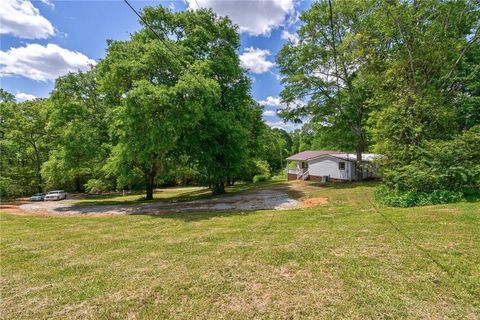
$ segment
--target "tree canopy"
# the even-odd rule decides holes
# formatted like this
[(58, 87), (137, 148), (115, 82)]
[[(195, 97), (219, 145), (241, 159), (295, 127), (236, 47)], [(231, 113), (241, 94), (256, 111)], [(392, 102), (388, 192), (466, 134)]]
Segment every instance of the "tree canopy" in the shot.
[[(285, 44), (277, 56), (277, 64), (282, 76), (281, 100), (288, 106), (279, 112), (283, 120), (303, 123), (302, 128), (290, 132), (268, 126), (262, 118), (263, 108), (251, 97), (251, 81), (239, 61), (240, 37), (236, 26), (226, 17), (220, 17), (210, 10), (173, 12), (160, 6), (145, 8), (141, 13), (142, 28), (123, 41), (108, 41), (106, 56), (88, 72), (70, 73), (57, 79), (49, 98), (18, 103), (12, 94), (0, 89), (1, 158), (0, 195), (14, 196), (52, 188), (92, 192), (116, 189), (146, 189), (146, 199), (153, 199), (153, 189), (158, 185), (194, 183), (210, 187), (214, 193), (224, 193), (226, 186), (239, 180), (260, 181), (285, 170), (285, 157), (309, 149), (325, 149), (355, 152), (357, 180), (362, 176), (362, 153), (369, 151), (384, 155), (378, 161), (387, 191), (383, 193), (390, 203), (413, 204), (460, 198), (480, 190), (478, 131), (480, 120), (480, 8), (475, 0), (378, 1), (374, 0), (321, 0), (315, 2), (301, 15), (297, 41)], [(429, 195), (411, 196), (416, 192)]]

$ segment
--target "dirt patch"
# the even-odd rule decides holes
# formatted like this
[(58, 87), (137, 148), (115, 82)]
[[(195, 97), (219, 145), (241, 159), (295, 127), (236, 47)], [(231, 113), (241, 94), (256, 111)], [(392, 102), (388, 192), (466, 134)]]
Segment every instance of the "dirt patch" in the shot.
[(298, 207), (299, 202), (293, 199), (286, 193), (280, 190), (272, 189), (264, 189), (239, 194), (217, 197), (206, 199), (172, 203), (165, 202), (145, 203), (133, 205), (78, 205), (68, 202), (63, 201), (47, 202), (35, 202), (25, 203), (17, 206), (17, 211), (38, 214), (75, 215), (100, 215), (137, 214), (159, 214), (183, 212), (218, 211), (240, 211), (263, 210), (284, 210)]
[(24, 211), (20, 209), (19, 208), (19, 204), (8, 204), (4, 205), (0, 205), (0, 211), (9, 213), (14, 214), (22, 214)]
[(77, 204), (67, 201), (30, 202), (25, 200), (15, 203), (2, 204), (1, 210), (12, 214), (57, 215), (63, 216), (80, 215), (102, 215), (109, 216), (113, 215), (142, 214), (156, 215), (160, 214), (186, 212), (232, 211), (273, 210), (285, 210), (299, 208), (307, 208), (328, 203), (328, 198), (309, 198), (303, 201), (294, 200), (299, 198), (303, 198), (310, 193), (318, 191), (319, 186), (309, 184), (302, 181), (274, 186), (269, 188), (246, 191), (240, 193), (196, 200), (175, 202), (158, 202), (135, 204), (115, 204), (87, 205)]
[(319, 197), (317, 198), (310, 198), (303, 201), (298, 205), (298, 208), (308, 208), (320, 205), (323, 205), (328, 203), (328, 198), (323, 197)]

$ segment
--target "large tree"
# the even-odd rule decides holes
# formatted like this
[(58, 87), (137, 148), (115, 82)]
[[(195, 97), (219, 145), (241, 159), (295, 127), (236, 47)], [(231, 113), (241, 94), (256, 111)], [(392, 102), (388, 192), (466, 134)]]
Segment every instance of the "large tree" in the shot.
[(245, 164), (256, 154), (250, 150), (256, 147), (261, 119), (258, 104), (250, 97), (250, 82), (241, 66), (237, 52), (240, 46), (240, 38), (235, 27), (228, 18), (218, 17), (211, 11), (201, 10), (196, 12), (190, 11), (177, 14), (178, 19), (181, 23), (183, 34), (179, 37), (179, 41), (185, 44), (196, 59), (195, 64), (203, 75), (217, 82), (219, 89), (219, 99), (205, 108), (204, 116), (191, 133), (186, 132), (185, 146), (190, 150), (192, 159), (198, 163), (198, 168), (203, 174), (205, 184), (210, 186), (214, 193), (225, 193), (225, 185), (241, 175)]
[(480, 48), (479, 44), (480, 30), (480, 13), (478, 2), (465, 0), (453, 1), (430, 0), (426, 1), (397, 1), (383, 2), (372, 11), (371, 27), (367, 36), (375, 39), (370, 51), (382, 61), (369, 73), (376, 84), (372, 101), (377, 107), (371, 119), (372, 131), (378, 152), (385, 154), (390, 167), (408, 164), (423, 152), (423, 143), (430, 140), (443, 140), (451, 138), (455, 134), (476, 124), (479, 120), (479, 76)]
[(155, 179), (168, 162), (173, 162), (178, 154), (186, 153), (203, 175), (205, 183), (210, 185), (215, 193), (222, 193), (228, 178), (237, 173), (246, 153), (243, 147), (247, 140), (253, 107), (249, 92), (249, 83), (240, 67), (236, 50), (239, 44), (238, 34), (228, 19), (218, 17), (210, 11), (193, 11), (174, 13), (160, 7), (147, 7), (142, 13), (144, 28), (131, 36), (130, 40), (110, 42), (107, 56), (99, 65), (106, 101), (116, 106), (113, 115), (112, 131), (115, 145), (109, 168), (123, 168), (124, 175), (133, 169), (144, 176), (148, 199), (152, 198)]
[(84, 191), (84, 185), (90, 179), (99, 179), (102, 175), (102, 167), (110, 151), (110, 141), (108, 130), (107, 106), (104, 102), (98, 89), (97, 72), (93, 70), (88, 72), (70, 73), (57, 79), (50, 98), (51, 103), (45, 112), (48, 116), (48, 132), (53, 138), (51, 142), (53, 147), (48, 160), (43, 166), (43, 172), (50, 186), (72, 187), (77, 191)]
[(367, 144), (367, 123), (369, 108), (368, 103), (370, 84), (363, 76), (363, 72), (371, 62), (368, 54), (363, 51), (364, 43), (358, 36), (365, 24), (366, 14), (372, 1), (329, 1), (316, 1), (301, 17), (303, 24), (298, 31), (299, 41), (287, 43), (281, 50), (277, 58), (278, 65), (283, 76), (282, 81), (284, 88), (281, 93), (281, 98), (289, 106), (280, 113), (284, 119), (299, 122), (305, 117), (320, 131), (323, 140), (322, 144), (338, 148), (347, 147), (355, 149), (357, 157), (356, 173), (357, 179), (361, 180), (361, 158)]
[[(153, 199), (153, 191), (156, 177), (160, 174), (166, 174), (166, 168), (169, 163), (177, 161), (172, 155), (177, 149), (181, 132), (189, 132), (203, 115), (201, 106), (214, 102), (216, 90), (215, 83), (209, 83), (205, 78), (202, 86), (190, 74), (181, 78), (175, 86), (161, 86), (153, 84), (145, 80), (135, 82), (134, 88), (128, 92), (127, 96), (122, 103), (116, 110), (114, 134), (118, 140), (111, 161), (120, 162), (125, 162), (135, 169), (140, 171), (145, 180), (146, 194), (147, 201)], [(210, 87), (206, 88), (207, 83)]]
[(1, 155), (0, 190), (1, 195), (8, 196), (24, 194), (28, 192), (41, 192), (44, 188), (44, 180), (41, 171), (42, 164), (48, 157), (50, 139), (46, 131), (46, 111), (49, 100), (41, 99), (19, 103), (14, 102), (11, 95), (6, 94), (5, 91), (1, 94), (6, 97), (0, 104), (0, 121), (1, 125), (0, 134), (0, 151)]

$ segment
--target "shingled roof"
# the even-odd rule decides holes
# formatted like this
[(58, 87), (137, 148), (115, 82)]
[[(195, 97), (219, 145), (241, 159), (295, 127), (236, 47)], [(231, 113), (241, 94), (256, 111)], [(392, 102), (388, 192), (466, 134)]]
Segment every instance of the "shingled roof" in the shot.
[(342, 152), (334, 151), (323, 150), (319, 150), (317, 151), (304, 151), (293, 155), (287, 158), (287, 160), (298, 161), (304, 161), (324, 155), (330, 155), (339, 154)]
[[(293, 155), (287, 158), (287, 160), (294, 161), (307, 161), (311, 159), (316, 158), (320, 156), (329, 155), (342, 159), (349, 161), (356, 161), (356, 154), (336, 151), (332, 151), (322, 150), (314, 151), (308, 150), (310, 151), (304, 151)], [(372, 161), (376, 158), (381, 157), (380, 155), (368, 153), (362, 153), (362, 161), (366, 161), (368, 162)]]

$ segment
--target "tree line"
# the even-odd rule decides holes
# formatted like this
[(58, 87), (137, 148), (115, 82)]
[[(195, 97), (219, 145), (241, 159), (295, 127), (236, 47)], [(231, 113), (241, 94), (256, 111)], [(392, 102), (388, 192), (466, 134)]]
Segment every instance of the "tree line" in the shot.
[(286, 155), (309, 149), (329, 149), (355, 152), (357, 156), (357, 177), (361, 178), (361, 154), (368, 151), (384, 155), (377, 163), (383, 176), (384, 186), (379, 192), (383, 201), (395, 205), (410, 205), (463, 198), (479, 192), (480, 184), (480, 8), (474, 0), (443, 1), (323, 0), (314, 2), (300, 17), (302, 23), (297, 33), (298, 39), (285, 44), (277, 56), (277, 65), (282, 75), (281, 99), (286, 106), (279, 114), (285, 120), (303, 124), (302, 128), (291, 132), (269, 128), (262, 119), (262, 108), (250, 95), (250, 80), (240, 65), (237, 51), (241, 43), (237, 29), (228, 18), (219, 17), (209, 10), (190, 11), (173, 13), (161, 7), (147, 7), (142, 12), (142, 29), (125, 41), (109, 41), (105, 58), (88, 72), (72, 73), (58, 79), (49, 98), (16, 103), (11, 95), (2, 90), (1, 126), (1, 166), (0, 189), (2, 195), (16, 195), (52, 187), (81, 191), (97, 191), (127, 188), (145, 188), (149, 200), (156, 185), (194, 183), (209, 186), (214, 193), (223, 193), (226, 186), (240, 180), (265, 179), (284, 168)]
[(252, 180), (255, 176), (266, 177), (279, 170), (287, 154), (285, 138), (286, 132), (269, 128), (262, 119), (262, 108), (250, 95), (250, 80), (240, 65), (237, 52), (240, 45), (240, 39), (236, 27), (227, 19), (206, 10), (173, 13), (161, 7), (147, 7), (142, 12), (142, 29), (132, 34), (128, 41), (109, 41), (106, 56), (88, 72), (71, 73), (57, 79), (50, 98), (17, 103), (12, 95), (2, 90), (1, 128), (1, 192), (3, 196), (11, 196), (57, 188), (79, 191), (102, 191), (116, 189), (146, 189), (146, 199), (152, 199), (154, 186), (160, 185), (196, 183), (210, 187), (214, 193), (223, 193), (227, 185), (239, 180)]
[(390, 204), (408, 205), (457, 199), (480, 192), (480, 8), (478, 1), (460, 0), (389, 1), (379, 0), (329, 0), (316, 2), (301, 15), (302, 25), (298, 31), (298, 40), (285, 45), (277, 57), (277, 63), (283, 75), (282, 100), (290, 105), (282, 111), (282, 118), (298, 122), (305, 118), (310, 120), (296, 136), (300, 144), (321, 148), (325, 146), (356, 151), (357, 157), (357, 178), (361, 173), (361, 154), (367, 150), (384, 155), (379, 162), (385, 186), (381, 193), (383, 199)]

